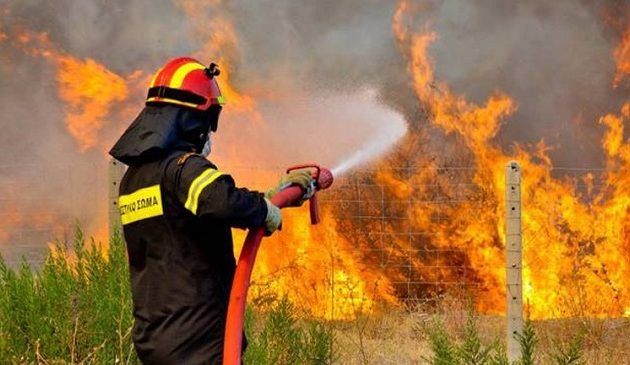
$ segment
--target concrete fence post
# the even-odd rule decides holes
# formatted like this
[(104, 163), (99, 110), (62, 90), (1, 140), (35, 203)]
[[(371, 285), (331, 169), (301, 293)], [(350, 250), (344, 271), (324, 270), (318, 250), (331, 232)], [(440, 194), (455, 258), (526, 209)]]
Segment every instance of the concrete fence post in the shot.
[(521, 203), (521, 170), (519, 164), (515, 161), (510, 161), (506, 167), (505, 192), (506, 210), (505, 218), (506, 230), (506, 271), (507, 329), (507, 355), (510, 363), (520, 359), (520, 346), (514, 335), (522, 332), (523, 328), (522, 268), (522, 236)]
[(108, 164), (108, 209), (109, 231), (110, 238), (115, 232), (120, 230), (121, 224), (119, 210), (118, 206), (119, 186), (125, 171), (125, 165), (114, 159), (111, 159)]

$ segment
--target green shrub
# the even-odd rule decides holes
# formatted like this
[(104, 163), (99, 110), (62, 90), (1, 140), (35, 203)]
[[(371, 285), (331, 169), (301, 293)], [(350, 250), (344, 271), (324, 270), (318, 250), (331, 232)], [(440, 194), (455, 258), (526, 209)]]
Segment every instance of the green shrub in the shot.
[(0, 257), (0, 289), (3, 294), (0, 298), (0, 354), (1, 363), (76, 362), (103, 364), (121, 364), (138, 363), (131, 342), (132, 313), (129, 283), (124, 244), (120, 236), (116, 236), (111, 239), (107, 256), (95, 241), (86, 246), (82, 231), (76, 227), (73, 243), (57, 242), (40, 270), (33, 270), (24, 259), (18, 270), (11, 270)]
[[(132, 316), (131, 294), (124, 242), (120, 236), (112, 236), (106, 255), (95, 241), (86, 246), (83, 234), (77, 227), (72, 243), (58, 242), (49, 253), (42, 267), (36, 271), (25, 261), (16, 269), (9, 268), (0, 255), (0, 363), (19, 364), (47, 363), (52, 364), (78, 363), (89, 364), (138, 364), (131, 340)], [(257, 313), (249, 308), (246, 314), (246, 327), (249, 343), (244, 359), (247, 364), (331, 364), (338, 358), (333, 345), (335, 340), (331, 326), (324, 321), (299, 319), (293, 305), (285, 299), (275, 303), (266, 313)], [(466, 325), (459, 339), (448, 334), (438, 316), (425, 329), (433, 353), (427, 360), (430, 364), (451, 365), (509, 365), (503, 344), (498, 338), (486, 346), (480, 338), (472, 303), (468, 311)], [(554, 363), (561, 365), (582, 365), (582, 339), (579, 335), (567, 345), (555, 342), (551, 351), (546, 351)], [(522, 354), (519, 364), (526, 365), (536, 364), (538, 339), (532, 322), (527, 320), (522, 333), (517, 336)]]
[(432, 323), (427, 327), (426, 332), (433, 355), (425, 360), (434, 365), (509, 365), (505, 351), (497, 339), (489, 345), (485, 346), (479, 337), (476, 319), (471, 301), (468, 307), (466, 325), (463, 332), (462, 339), (458, 342), (453, 339), (446, 330), (442, 322), (438, 317), (434, 317)]
[(258, 329), (250, 310), (246, 318), (249, 322), (246, 327), (249, 344), (244, 357), (245, 364), (331, 364), (335, 358), (333, 347), (334, 336), (331, 329), (322, 322), (314, 321), (298, 321), (293, 305), (285, 299), (272, 306), (264, 318), (262, 324)]
[(521, 358), (519, 364), (522, 365), (536, 365), (535, 357), (536, 359), (536, 346), (538, 342), (538, 339), (534, 328), (533, 323), (530, 319), (527, 319), (523, 328), (523, 333), (516, 333), (515, 336), (520, 345), (521, 349)]
[[(133, 320), (130, 283), (124, 241), (119, 235), (112, 237), (106, 255), (101, 247), (93, 241), (87, 246), (81, 230), (76, 227), (73, 242), (57, 242), (40, 269), (35, 270), (24, 260), (18, 269), (10, 269), (0, 255), (0, 324), (0, 363), (26, 364), (33, 363), (63, 364), (68, 363), (99, 364), (138, 364), (131, 338)], [(328, 364), (333, 362), (333, 331), (321, 321), (298, 321), (292, 305), (285, 300), (279, 302), (259, 320), (255, 318), (254, 312), (248, 310), (246, 319), (250, 343), (245, 359), (248, 364)], [(253, 325), (257, 323), (261, 326), (257, 331)]]
[(572, 339), (570, 343), (566, 346), (558, 342), (555, 342), (555, 352), (551, 356), (555, 364), (560, 365), (580, 365), (584, 363), (582, 360), (582, 346), (583, 338), (581, 335), (577, 335)]
[(469, 301), (468, 305), (467, 318), (465, 329), (464, 328), (463, 340), (457, 350), (457, 356), (461, 364), (472, 365), (477, 365), (488, 364), (492, 357), (492, 353), (495, 349), (495, 343), (490, 346), (484, 347), (479, 337), (475, 316), (473, 302)]
[[(479, 337), (474, 313), (470, 305), (468, 312), (466, 325), (464, 329), (462, 339), (458, 342), (446, 331), (443, 324), (439, 318), (435, 317), (432, 322), (425, 330), (433, 354), (425, 361), (435, 365), (480, 365), (484, 364), (493, 365), (510, 365), (506, 353), (506, 349), (498, 337), (489, 345), (485, 347)], [(528, 319), (525, 323), (522, 333), (514, 335), (521, 348), (521, 358), (511, 365), (537, 365), (538, 351), (538, 338), (532, 321)], [(553, 347), (548, 351), (553, 362), (558, 365), (582, 365), (582, 336), (575, 336), (567, 346), (555, 340)]]
[(427, 359), (431, 365), (446, 365), (459, 364), (457, 356), (457, 348), (448, 334), (439, 318), (435, 317), (427, 333), (433, 355), (431, 358)]

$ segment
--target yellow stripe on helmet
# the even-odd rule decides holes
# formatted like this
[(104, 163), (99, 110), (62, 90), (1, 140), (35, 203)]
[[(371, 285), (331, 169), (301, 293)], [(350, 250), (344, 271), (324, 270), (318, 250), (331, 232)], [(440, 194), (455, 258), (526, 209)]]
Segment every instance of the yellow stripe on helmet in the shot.
[(199, 198), (204, 189), (218, 178), (224, 174), (223, 172), (210, 168), (208, 168), (196, 178), (194, 179), (189, 188), (187, 200), (185, 204), (185, 208), (192, 212), (192, 213), (196, 215), (198, 210)]
[(158, 75), (160, 75), (162, 73), (163, 69), (163, 67), (162, 67), (154, 74), (151, 80), (149, 88), (151, 88), (155, 86), (157, 79)]
[(174, 99), (162, 97), (152, 97), (145, 100), (148, 102), (166, 102), (172, 104), (189, 107), (196, 108), (200, 105), (193, 103), (184, 102)]
[(191, 62), (185, 64), (181, 66), (176, 70), (171, 78), (169, 86), (170, 88), (179, 89), (182, 85), (185, 78), (190, 72), (197, 70), (202, 70), (206, 67), (196, 62)]

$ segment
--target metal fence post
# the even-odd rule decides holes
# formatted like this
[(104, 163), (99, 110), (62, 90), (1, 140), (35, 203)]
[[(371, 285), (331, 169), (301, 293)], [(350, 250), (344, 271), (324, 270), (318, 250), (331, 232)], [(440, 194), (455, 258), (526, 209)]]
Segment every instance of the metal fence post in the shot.
[(108, 164), (108, 207), (109, 233), (110, 237), (120, 230), (121, 224), (118, 204), (119, 186), (125, 171), (125, 166), (115, 159), (111, 159)]
[(506, 199), (506, 212), (505, 216), (506, 232), (506, 289), (507, 311), (507, 353), (510, 363), (520, 359), (520, 346), (514, 335), (522, 332), (523, 328), (522, 271), (522, 241), (521, 208), (521, 170), (519, 164), (515, 161), (510, 161), (506, 167), (506, 191), (505, 195)]

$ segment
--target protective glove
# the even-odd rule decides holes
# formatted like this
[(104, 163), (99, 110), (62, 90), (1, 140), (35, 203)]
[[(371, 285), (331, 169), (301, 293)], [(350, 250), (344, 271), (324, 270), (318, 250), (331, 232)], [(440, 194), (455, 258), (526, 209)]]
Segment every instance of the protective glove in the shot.
[(281, 227), (282, 221), (281, 209), (274, 205), (269, 199), (265, 198), (265, 201), (267, 205), (267, 213), (265, 221), (266, 236), (270, 236), (274, 232)]
[(300, 206), (307, 200), (311, 198), (315, 191), (315, 180), (313, 179), (310, 171), (306, 169), (301, 170), (295, 170), (290, 172), (282, 177), (277, 186), (269, 190), (265, 194), (266, 198), (270, 199), (283, 189), (293, 184), (297, 184), (307, 191), (298, 203), (297, 201), (293, 206)]

